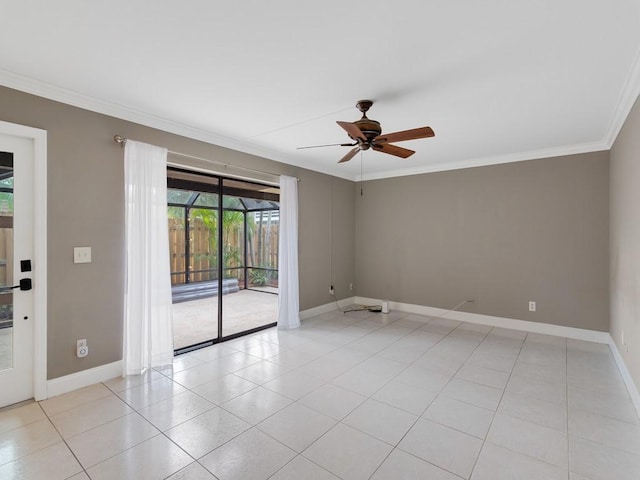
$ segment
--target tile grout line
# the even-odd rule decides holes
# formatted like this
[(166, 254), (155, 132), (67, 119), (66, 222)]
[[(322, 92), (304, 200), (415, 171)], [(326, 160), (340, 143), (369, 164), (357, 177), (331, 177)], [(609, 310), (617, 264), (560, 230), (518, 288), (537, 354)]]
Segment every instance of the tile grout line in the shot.
[[(475, 351), (484, 341), (493, 329), (492, 326), (485, 334), (482, 339), (470, 353), (462, 364), (450, 378), (440, 391), (416, 419), (398, 442), (394, 445), (392, 449), (369, 477), (370, 478), (374, 475), (389, 457), (392, 453), (404, 439), (411, 430), (422, 417), (422, 416), (431, 405), (439, 398), (441, 393), (464, 365), (468, 359), (472, 356)], [(467, 322), (461, 322), (446, 335), (433, 345), (427, 349), (426, 353), (441, 342), (459, 328)], [(420, 459), (443, 470), (454, 475), (459, 476), (453, 472), (425, 460)], [(419, 360), (417, 359), (396, 375), (396, 376), (403, 372)], [(437, 422), (435, 422), (447, 428), (452, 428)], [(385, 384), (385, 386), (392, 381), (391, 380)], [(374, 394), (381, 390), (379, 388)], [(432, 321), (436, 320), (438, 318), (433, 318)], [(422, 354), (421, 356), (417, 358), (422, 358)], [(427, 322), (428, 324), (432, 322)], [(400, 449), (404, 452), (404, 450)]]
[(529, 335), (529, 332), (527, 332), (522, 340), (518, 354), (509, 373), (508, 378), (497, 405), (486, 433), (481, 447), (475, 460), (469, 476), (470, 479), (476, 470), (477, 464), (487, 442), (487, 438), (492, 427), (503, 399), (512, 376), (519, 357), (520, 357), (522, 350)]
[[(347, 413), (342, 419), (336, 421), (336, 423), (330, 428), (320, 436), (317, 438), (301, 452), (296, 452), (297, 455), (289, 462), (287, 462), (287, 464), (291, 462), (292, 461), (298, 456), (302, 456), (305, 460), (309, 461), (318, 466), (324, 470), (339, 478), (337, 474), (328, 470), (324, 467), (323, 466), (318, 464), (311, 459), (303, 455), (304, 451), (305, 451), (321, 439), (337, 426), (339, 424), (345, 426), (345, 427), (353, 429), (360, 433), (369, 437), (377, 441), (381, 441), (381, 440), (369, 434), (351, 426), (343, 423), (342, 420), (351, 413)], [(337, 350), (343, 347), (348, 344), (366, 337), (368, 335), (381, 329), (388, 325), (383, 325), (383, 326), (371, 331), (366, 334), (343, 345), (333, 350), (328, 352), (320, 357), (321, 358), (324, 356), (329, 354), (336, 350)], [(372, 358), (377, 354), (373, 353), (347, 370), (348, 371), (356, 367), (366, 361)], [(386, 442), (382, 441), (382, 443), (384, 443), (387, 445), (391, 446), (392, 448), (388, 455), (384, 458), (380, 464), (372, 474), (372, 476), (379, 467), (386, 459), (395, 448), (396, 447), (391, 445)], [(331, 384), (331, 380), (327, 381), (326, 381), (322, 379), (318, 379), (323, 381), (324, 383), (316, 388), (317, 389), (313, 389), (311, 393), (329, 384)], [(296, 400), (293, 400), (293, 402), (274, 413), (268, 417), (267, 418), (267, 419), (286, 408), (294, 403), (298, 403), (300, 399)], [(300, 405), (306, 408), (309, 408), (315, 412), (326, 416), (332, 420), (337, 420), (332, 417), (330, 417), (326, 415), (321, 412), (318, 412), (314, 409), (303, 404)], [(359, 406), (363, 404), (365, 402), (370, 399), (372, 399), (372, 396), (368, 396), (365, 400), (358, 405)], [(271, 438), (273, 438), (268, 433), (264, 432), (258, 428), (258, 430)], [(391, 345), (397, 342), (398, 341), (402, 338), (404, 338), (404, 335), (403, 337), (399, 337), (396, 341), (388, 345)], [(273, 476), (274, 475), (283, 468), (286, 464), (285, 464), (272, 475)], [(420, 328), (420, 327), (417, 328), (410, 331), (406, 336), (413, 332), (414, 331)], [(359, 323), (361, 321), (366, 321), (366, 318), (356, 322), (354, 322), (354, 324)], [(332, 379), (332, 380), (345, 373), (346, 373), (346, 371), (338, 375)], [(400, 319), (397, 319), (392, 322), (389, 325), (391, 325)], [(350, 390), (346, 389), (344, 389), (353, 393), (359, 393), (357, 392), (353, 392)], [(388, 382), (386, 382), (381, 388), (383, 388)], [(251, 428), (257, 428), (257, 423), (256, 425)], [(335, 385), (333, 385), (339, 388), (343, 388)], [(291, 448), (286, 445), (284, 445), (288, 448)], [(374, 394), (379, 390), (378, 388)], [(274, 438), (274, 440), (278, 441), (280, 440), (278, 440)], [(348, 326), (343, 327), (343, 328), (347, 328)], [(426, 324), (430, 323), (431, 322), (427, 322)], [(365, 353), (370, 353), (368, 352), (362, 352)], [(339, 329), (337, 331), (341, 330), (343, 329)], [(397, 376), (399, 373), (395, 375)], [(349, 326), (354, 325), (352, 324)], [(452, 331), (455, 330), (454, 328)], [(318, 377), (313, 377), (316, 378)], [(301, 397), (302, 398), (305, 396)], [(418, 419), (420, 418), (419, 416)]]
[[(63, 442), (78, 464), (87, 477), (91, 478), (88, 473), (84, 466), (80, 461), (76, 454), (70, 446), (51, 419), (49, 415), (46, 411), (40, 404), (40, 402), (37, 402), (39, 406), (43, 412), (48, 421), (52, 426), (60, 437), (61, 441)], [(71, 476), (73, 476), (78, 474), (82, 472), (78, 472)], [(43, 450), (42, 448), (38, 451)]]
[[(540, 458), (531, 456), (531, 455), (513, 450), (508, 447), (500, 446), (502, 445), (497, 445), (497, 446), (518, 454), (522, 455), (526, 457), (537, 461), (544, 464), (560, 469), (563, 468), (555, 464), (549, 462)], [(542, 427), (545, 428), (556, 431), (557, 433), (561, 431), (554, 429), (550, 427)], [(519, 419), (524, 422), (532, 424), (534, 423), (527, 420)], [(527, 332), (527, 337), (531, 333), (536, 333), (534, 332)], [(569, 473), (569, 469), (567, 465), (567, 476)], [(562, 336), (566, 342), (567, 338)], [(544, 333), (540, 335), (545, 335)], [(567, 414), (568, 417), (568, 411)], [(568, 439), (568, 434), (567, 437)]]
[[(336, 423), (324, 433), (319, 437), (312, 442), (312, 444), (305, 448), (302, 452), (298, 452), (271, 435), (267, 432), (265, 432), (259, 428), (258, 429), (258, 424), (263, 422), (277, 414), (286, 408), (294, 404), (298, 403), (300, 399), (295, 400), (287, 397), (277, 392), (273, 392), (273, 391), (267, 388), (262, 385), (258, 385), (255, 387), (262, 387), (271, 392), (280, 395), (292, 402), (279, 409), (263, 419), (259, 422), (255, 424), (250, 426), (250, 428), (242, 432), (220, 445), (204, 455), (203, 457), (220, 448), (224, 445), (230, 442), (241, 435), (253, 429), (257, 431), (282, 445), (286, 448), (294, 452), (295, 453), (294, 457), (283, 465), (271, 475), (267, 478), (271, 478), (275, 475), (287, 465), (295, 460), (299, 456), (312, 463), (320, 468), (325, 471), (337, 477), (337, 475), (331, 472), (321, 465), (318, 464), (312, 460), (301, 454), (312, 445), (334, 428), (337, 424), (342, 422), (339, 419)], [(329, 354), (338, 349), (343, 347), (343, 345), (327, 352), (319, 356), (318, 359), (319, 359)], [(329, 383), (331, 383), (322, 379), (318, 379), (324, 383), (311, 391), (314, 391)], [(222, 409), (231, 415), (236, 416), (234, 413), (227, 410), (222, 406), (220, 404), (218, 407)], [(368, 333), (358, 338), (363, 338), (365, 337), (374, 331), (376, 331), (384, 327), (381, 327)], [(354, 367), (365, 361), (373, 356), (373, 355), (367, 357), (357, 364)], [(274, 377), (274, 379), (292, 371), (295, 371), (297, 369), (293, 369), (293, 370), (286, 372), (281, 375)], [(300, 405), (306, 408), (311, 408), (301, 404)], [(332, 420), (336, 420), (331, 417), (326, 416)], [(323, 415), (325, 415), (320, 412), (315, 412)], [(353, 323), (358, 323), (364, 319), (359, 321)], [(237, 417), (243, 421), (245, 421), (239, 417)], [(347, 329), (347, 326), (342, 327)], [(315, 359), (311, 361), (318, 360)], [(337, 331), (342, 330), (338, 329)], [(244, 395), (242, 394), (237, 396)], [(310, 409), (314, 411), (316, 410)], [(206, 469), (206, 467), (202, 466)]]

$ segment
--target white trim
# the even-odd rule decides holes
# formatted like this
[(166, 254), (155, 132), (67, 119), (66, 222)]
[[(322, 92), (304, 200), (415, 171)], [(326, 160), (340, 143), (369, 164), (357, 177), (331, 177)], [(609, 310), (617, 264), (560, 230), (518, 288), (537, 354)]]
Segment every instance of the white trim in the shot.
[(33, 181), (34, 195), (34, 256), (33, 260), (34, 294), (34, 394), (35, 401), (45, 399), (47, 395), (47, 131), (36, 128), (0, 121), (0, 132), (4, 134), (31, 139), (34, 146), (34, 177)]
[(610, 121), (606, 139), (608, 145), (608, 149), (611, 149), (630, 112), (640, 93), (640, 49), (638, 49), (631, 65), (631, 67)]
[[(372, 180), (439, 172), (501, 164), (542, 159), (586, 153), (590, 153), (609, 150), (609, 146), (607, 142), (604, 141), (600, 142), (593, 142), (547, 149), (543, 149), (524, 152), (516, 152), (503, 155), (484, 157), (447, 163), (428, 165), (410, 169), (403, 169), (363, 175), (362, 180), (366, 181)], [(357, 181), (361, 180), (358, 175)]]
[[(609, 345), (610, 349), (636, 409), (640, 417), (640, 393), (614, 341), (609, 332), (604, 332), (514, 319), (502, 317), (498, 317), (459, 311), (454, 311), (433, 307), (395, 302), (389, 302), (390, 310), (394, 310), (433, 317), (435, 316), (477, 324), (562, 337), (587, 341)], [(337, 310), (335, 303), (330, 303), (300, 312), (300, 318), (304, 319)], [(341, 308), (354, 304), (374, 305), (381, 304), (382, 300), (363, 297), (353, 297), (339, 301)]]
[[(91, 111), (111, 116), (168, 132), (290, 165), (299, 166), (301, 160), (286, 153), (268, 150), (247, 141), (221, 135), (116, 103), (105, 101), (75, 92), (5, 70), (0, 69), (0, 84), (11, 88)], [(635, 101), (633, 94), (639, 84), (640, 70), (636, 61), (623, 90), (607, 137), (600, 141), (522, 152), (514, 152), (503, 155), (465, 160), (437, 165), (427, 165), (413, 169), (397, 170), (362, 176), (348, 173), (342, 169), (315, 165), (308, 168), (314, 171), (353, 181), (370, 180), (461, 169), (522, 161), (609, 150), (612, 144), (611, 137), (615, 132), (613, 141)]]
[(47, 381), (47, 396), (51, 397), (59, 395), (108, 380), (113, 378), (122, 376), (122, 359), (114, 362), (96, 367), (84, 370), (71, 374)]
[(609, 346), (615, 360), (618, 368), (622, 376), (628, 391), (633, 402), (639, 417), (640, 417), (640, 393), (625, 363), (623, 358), (618, 349), (613, 338), (609, 334)]
[(338, 300), (337, 307), (336, 302), (333, 302), (315, 307), (299, 312), (300, 320), (304, 320), (322, 314), (331, 312), (338, 309), (338, 307), (343, 308), (347, 306), (352, 305), (355, 301), (355, 297), (345, 298), (347, 299)]
[[(527, 321), (458, 311), (454, 311), (433, 307), (393, 302), (389, 302), (390, 310), (395, 310), (429, 316), (441, 316), (445, 318), (466, 322), (529, 332), (589, 341), (598, 343), (609, 344), (610, 334), (605, 332)], [(380, 304), (381, 300), (360, 297), (356, 297), (356, 304)]]
[[(0, 85), (83, 109), (117, 118), (211, 144), (295, 166), (299, 166), (300, 160), (289, 156), (284, 152), (275, 152), (267, 150), (245, 140), (240, 140), (171, 120), (120, 104), (102, 100), (82, 94), (5, 70), (0, 69)], [(347, 174), (331, 168), (320, 168), (314, 170), (319, 172), (355, 181)]]

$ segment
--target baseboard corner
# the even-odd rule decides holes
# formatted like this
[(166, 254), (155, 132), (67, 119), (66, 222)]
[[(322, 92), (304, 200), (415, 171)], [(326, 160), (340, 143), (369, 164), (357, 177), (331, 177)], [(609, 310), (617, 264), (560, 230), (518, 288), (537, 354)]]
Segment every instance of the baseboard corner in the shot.
[(629, 371), (622, 355), (618, 349), (613, 337), (609, 334), (609, 340), (608, 344), (618, 368), (622, 376), (632, 401), (640, 419), (640, 392)]
[(122, 359), (108, 364), (98, 366), (53, 379), (47, 381), (46, 399), (59, 395), (91, 385), (99, 383), (121, 375), (122, 373)]

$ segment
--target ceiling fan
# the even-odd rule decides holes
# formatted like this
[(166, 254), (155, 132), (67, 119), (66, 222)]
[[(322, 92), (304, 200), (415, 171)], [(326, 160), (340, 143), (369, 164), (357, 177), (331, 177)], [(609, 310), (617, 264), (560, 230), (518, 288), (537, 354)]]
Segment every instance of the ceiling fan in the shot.
[(355, 106), (364, 114), (361, 119), (353, 123), (349, 122), (337, 121), (337, 124), (345, 130), (349, 136), (355, 143), (346, 143), (300, 147), (297, 149), (317, 148), (331, 146), (348, 146), (355, 147), (346, 154), (338, 163), (343, 163), (350, 160), (360, 151), (371, 149), (399, 157), (407, 158), (416, 152), (390, 143), (432, 137), (435, 135), (433, 130), (429, 127), (424, 127), (386, 134), (382, 134), (380, 122), (367, 118), (366, 113), (373, 104), (372, 100), (359, 100)]

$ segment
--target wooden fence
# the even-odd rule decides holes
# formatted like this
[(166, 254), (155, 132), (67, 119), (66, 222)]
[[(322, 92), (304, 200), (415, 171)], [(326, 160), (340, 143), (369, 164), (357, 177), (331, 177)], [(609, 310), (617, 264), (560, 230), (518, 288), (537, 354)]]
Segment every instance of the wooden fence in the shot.
[[(194, 282), (210, 280), (217, 278), (217, 238), (199, 218), (190, 222), (190, 282)], [(247, 267), (258, 266), (268, 268), (277, 268), (278, 262), (278, 224), (273, 224), (268, 227), (257, 225), (248, 246), (247, 259)], [(179, 219), (169, 218), (169, 243), (171, 272), (186, 272), (185, 227), (184, 223)], [(225, 252), (231, 252), (224, 267), (235, 267), (242, 266), (242, 258), (244, 254), (243, 243), (243, 230), (240, 225), (225, 232)], [(171, 276), (172, 284), (181, 284), (186, 282), (186, 275), (182, 273)], [(239, 263), (234, 260), (234, 256), (240, 259)], [(200, 270), (211, 270), (204, 272)]]

